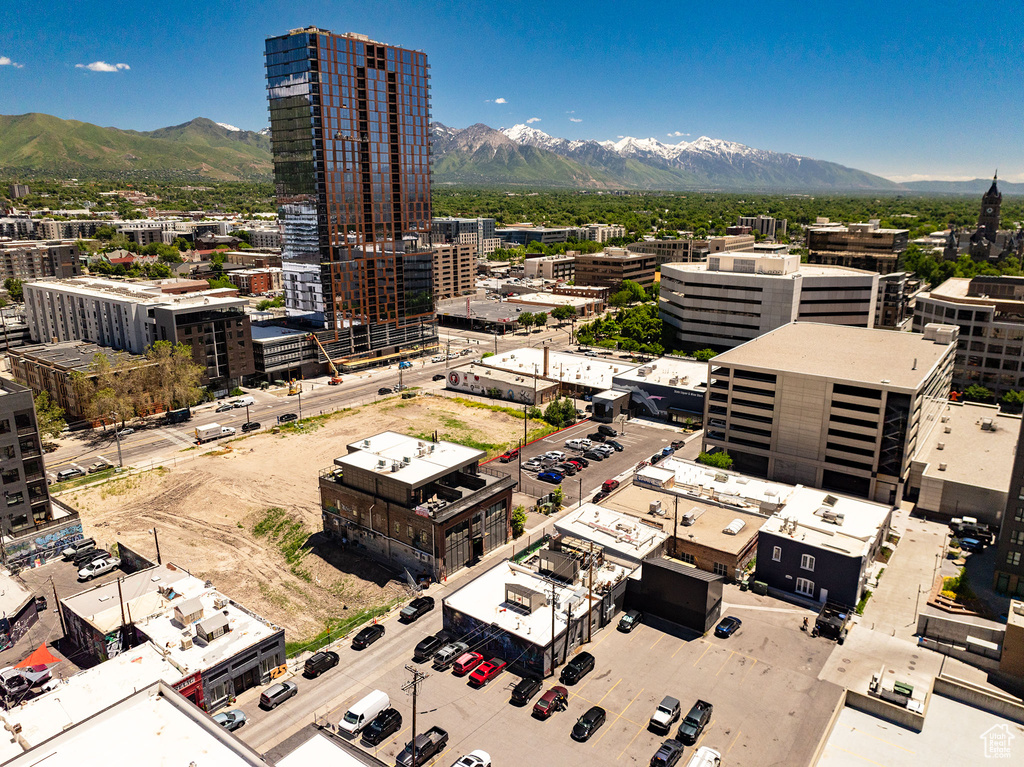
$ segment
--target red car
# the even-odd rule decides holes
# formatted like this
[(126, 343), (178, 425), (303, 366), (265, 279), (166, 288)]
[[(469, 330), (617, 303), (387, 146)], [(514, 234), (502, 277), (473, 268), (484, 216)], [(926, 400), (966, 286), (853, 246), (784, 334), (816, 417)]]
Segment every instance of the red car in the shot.
[(568, 692), (564, 686), (554, 686), (546, 692), (535, 704), (533, 710), (533, 716), (542, 719), (547, 719), (556, 711), (563, 710), (567, 707), (568, 697)]
[(605, 480), (602, 486), (602, 490), (606, 492), (610, 492), (616, 489), (620, 484), (618, 480), (613, 479)]
[(469, 684), (476, 687), (482, 687), (504, 670), (506, 666), (506, 662), (498, 658), (491, 658), (491, 659), (478, 665), (470, 676)]
[(507, 451), (499, 456), (499, 461), (504, 463), (513, 461), (519, 456), (520, 452), (519, 448), (514, 448)]
[(466, 652), (458, 658), (452, 666), (454, 675), (459, 676), (464, 676), (475, 668), (483, 660), (483, 656), (479, 653), (475, 652)]

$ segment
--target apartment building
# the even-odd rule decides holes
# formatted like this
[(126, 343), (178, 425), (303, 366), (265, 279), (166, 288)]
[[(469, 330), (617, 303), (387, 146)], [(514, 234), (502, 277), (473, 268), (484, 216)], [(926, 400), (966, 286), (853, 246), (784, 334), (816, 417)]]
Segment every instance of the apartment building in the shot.
[(953, 373), (953, 388), (960, 392), (974, 383), (986, 387), (998, 397), (1008, 391), (1024, 389), (1024, 278), (985, 276), (971, 279), (951, 278), (932, 290), (917, 295), (913, 325), (915, 332), (929, 323), (941, 322), (960, 326), (960, 333)]
[(997, 543), (994, 574), (994, 587), (998, 592), (1024, 598), (1024, 431), (1022, 431), (1017, 441), (1006, 507), (1003, 512)]
[(538, 279), (562, 281), (570, 281), (575, 279), (575, 262), (578, 252), (572, 251), (563, 255), (558, 255), (525, 259), (523, 263), (523, 276), (528, 279)]
[(281, 232), (277, 226), (264, 228), (250, 227), (240, 230), (246, 232), (249, 236), (249, 243), (253, 248), (262, 249), (281, 249)]
[(24, 386), (0, 377), (0, 480), (2, 480), (4, 501), (0, 506), (0, 533), (4, 536), (21, 536), (52, 520), (52, 512), (32, 392)]
[(750, 250), (756, 243), (756, 238), (751, 234), (740, 234), (736, 235), (729, 235), (717, 237), (712, 237), (707, 239), (709, 254)]
[(672, 328), (681, 346), (692, 349), (712, 348), (718, 350), (733, 348), (778, 327), (796, 321), (856, 326), (870, 328), (874, 323), (878, 278), (876, 273), (842, 267), (801, 264), (798, 255), (765, 255), (743, 252), (709, 255), (707, 263), (665, 264), (661, 269), (660, 304), (662, 320)]
[(626, 245), (628, 252), (654, 255), (658, 266), (668, 263), (688, 263), (704, 261), (708, 258), (709, 250), (708, 241), (701, 239), (689, 238), (661, 240), (646, 240)]
[(471, 243), (476, 245), (478, 254), (485, 257), (501, 246), (501, 240), (496, 236), (495, 229), (496, 221), (492, 218), (474, 218), (434, 217), (431, 223), (431, 242), (436, 243)]
[(874, 271), (884, 275), (897, 270), (899, 257), (908, 246), (908, 229), (881, 229), (878, 220), (846, 225), (830, 222), (826, 217), (807, 229), (808, 263), (838, 265)]
[(612, 225), (596, 223), (591, 223), (581, 227), (577, 227), (570, 232), (575, 239), (592, 241), (602, 243), (606, 242), (612, 239), (626, 237), (626, 232), (625, 227), (617, 225)]
[(578, 254), (575, 258), (576, 284), (583, 286), (601, 286), (614, 287), (619, 285), (625, 280), (635, 281), (645, 288), (649, 288), (653, 285), (657, 261), (656, 257), (650, 254), (630, 252), (623, 248), (607, 248), (599, 253), (587, 254)]
[(243, 251), (228, 251), (224, 253), (226, 264), (239, 265), (257, 269), (274, 268), (282, 268), (282, 260), (280, 255), (264, 253), (260, 253), (253, 250), (245, 250)]
[(110, 226), (110, 221), (101, 219), (69, 220), (52, 220), (44, 219), (35, 221), (35, 231), (34, 235), (37, 239), (48, 240), (70, 239), (71, 240), (92, 238), (100, 227)]
[(23, 240), (32, 238), (36, 230), (36, 221), (26, 215), (0, 216), (0, 238), (4, 238), (16, 240)]
[(28, 280), (54, 277), (65, 278), (73, 277), (81, 274), (80, 253), (75, 240), (23, 241), (0, 242), (0, 282), (8, 278)]
[(800, 322), (786, 325), (715, 357), (709, 364), (709, 382), (705, 413), (704, 449), (728, 451), (737, 470), (783, 482), (803, 484), (892, 504), (901, 498), (916, 451), (936, 425), (948, 397), (959, 329), (952, 325), (927, 324), (922, 334)]
[(442, 300), (475, 292), (475, 277), (477, 254), (477, 246), (475, 240), (432, 245), (433, 257), (433, 275), (435, 300)]
[(755, 216), (739, 216), (737, 219), (737, 226), (748, 227), (753, 231), (757, 232), (769, 239), (773, 239), (786, 234), (788, 219), (779, 219), (762, 214)]
[(220, 296), (215, 290), (177, 295), (163, 294), (159, 285), (87, 278), (24, 283), (26, 318), (33, 343), (83, 340), (141, 355), (158, 340), (190, 344), (195, 361), (206, 369), (202, 382), (216, 388), (233, 388), (254, 372), (250, 322), (245, 312), (246, 299)]
[(239, 293), (246, 295), (259, 295), (270, 292), (282, 290), (282, 269), (277, 267), (263, 268), (242, 269), (226, 271), (225, 276), (239, 289)]
[(392, 432), (384, 432), (348, 445), (346, 454), (335, 459), (333, 466), (321, 471), (319, 484), (325, 534), (395, 568), (407, 568), (411, 573), (443, 579), (504, 544), (510, 536), (512, 491), (516, 478), (497, 473), (486, 473), (480, 462), (487, 455), (482, 451), (445, 441), (432, 442)]

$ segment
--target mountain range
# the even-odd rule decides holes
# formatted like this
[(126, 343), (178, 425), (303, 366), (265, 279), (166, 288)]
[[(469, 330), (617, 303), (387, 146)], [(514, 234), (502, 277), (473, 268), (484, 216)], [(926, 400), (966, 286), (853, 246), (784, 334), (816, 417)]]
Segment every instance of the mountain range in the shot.
[[(991, 183), (988, 179), (955, 182), (918, 181), (899, 184), (869, 173), (830, 162), (763, 150), (706, 136), (672, 145), (650, 138), (623, 137), (616, 141), (572, 140), (554, 137), (525, 124), (497, 130), (482, 123), (459, 129), (432, 122), (433, 180), (437, 184), (487, 186), (527, 186), (536, 188), (806, 192), (906, 191), (919, 193), (982, 194)], [(36, 113), (0, 117), (0, 175), (18, 177), (44, 176), (98, 178), (204, 179), (226, 181), (271, 181), (273, 170), (269, 128), (253, 132), (200, 117), (179, 125), (143, 132), (107, 127)], [(1003, 193), (1024, 193), (1024, 185), (999, 181)]]

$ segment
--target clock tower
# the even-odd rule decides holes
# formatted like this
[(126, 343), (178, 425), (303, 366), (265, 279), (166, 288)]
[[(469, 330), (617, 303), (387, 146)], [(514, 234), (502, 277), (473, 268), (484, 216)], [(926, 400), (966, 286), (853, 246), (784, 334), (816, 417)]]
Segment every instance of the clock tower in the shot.
[(981, 210), (978, 221), (979, 229), (984, 229), (988, 240), (993, 241), (1000, 225), (1000, 208), (1002, 196), (997, 187), (997, 175), (994, 175), (992, 184), (988, 191), (983, 196)]

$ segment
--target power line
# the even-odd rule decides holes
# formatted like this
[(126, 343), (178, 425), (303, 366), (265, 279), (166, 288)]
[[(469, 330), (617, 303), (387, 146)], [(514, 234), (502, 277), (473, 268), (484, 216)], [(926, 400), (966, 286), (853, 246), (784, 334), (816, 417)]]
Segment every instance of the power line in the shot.
[(417, 699), (419, 686), (428, 676), (414, 666), (406, 665), (405, 668), (412, 676), (411, 680), (402, 687), (403, 691), (407, 692), (412, 691), (412, 716), (411, 731), (412, 735), (411, 742), (411, 767), (417, 767), (418, 759), (416, 720), (417, 710)]

